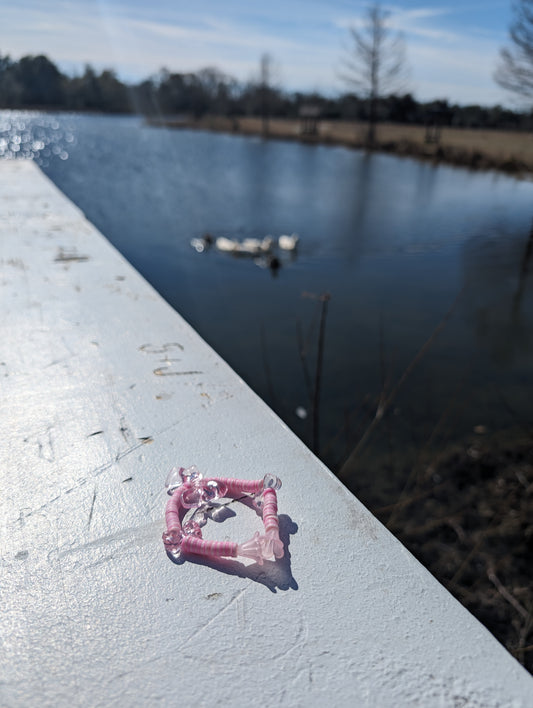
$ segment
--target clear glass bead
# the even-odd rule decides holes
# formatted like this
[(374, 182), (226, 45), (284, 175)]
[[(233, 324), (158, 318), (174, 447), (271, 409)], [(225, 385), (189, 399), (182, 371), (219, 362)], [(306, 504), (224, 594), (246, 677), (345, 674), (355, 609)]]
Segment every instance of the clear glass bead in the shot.
[(196, 466), (193, 465), (183, 470), (182, 474), (185, 481), (192, 483), (196, 480), (202, 479), (202, 475)]
[(225, 495), (227, 491), (226, 486), (214, 480), (209, 480), (203, 487), (202, 499), (207, 502), (213, 501)]
[(181, 474), (184, 468), (173, 467), (169, 472), (165, 481), (165, 486), (169, 495), (172, 495), (175, 490), (182, 485), (183, 481)]
[(282, 485), (281, 480), (276, 476), (272, 474), (266, 473), (263, 479), (263, 489), (272, 488), (275, 490), (279, 490)]

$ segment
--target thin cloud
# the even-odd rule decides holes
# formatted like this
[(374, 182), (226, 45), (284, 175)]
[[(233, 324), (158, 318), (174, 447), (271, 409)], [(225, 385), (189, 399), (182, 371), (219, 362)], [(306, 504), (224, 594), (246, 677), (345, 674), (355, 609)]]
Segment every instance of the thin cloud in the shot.
[[(402, 32), (407, 37), (414, 36), (434, 40), (439, 40), (449, 42), (458, 42), (465, 38), (461, 34), (428, 24), (427, 20), (433, 20), (451, 14), (452, 10), (448, 8), (430, 8), (424, 7), (408, 10), (394, 6), (388, 6), (384, 8), (390, 12), (387, 23), (391, 30)], [(366, 26), (366, 21), (364, 15), (336, 18), (335, 25), (343, 30), (352, 27), (360, 28)]]
[(147, 33), (166, 38), (179, 39), (190, 42), (200, 42), (215, 46), (220, 45), (224, 46), (253, 48), (260, 51), (261, 46), (273, 48), (293, 48), (299, 46), (296, 42), (273, 36), (252, 32), (249, 27), (235, 25), (212, 18), (205, 23), (207, 26), (203, 28), (191, 27), (175, 24), (171, 25), (163, 23), (140, 20), (127, 20), (127, 25), (142, 34)]

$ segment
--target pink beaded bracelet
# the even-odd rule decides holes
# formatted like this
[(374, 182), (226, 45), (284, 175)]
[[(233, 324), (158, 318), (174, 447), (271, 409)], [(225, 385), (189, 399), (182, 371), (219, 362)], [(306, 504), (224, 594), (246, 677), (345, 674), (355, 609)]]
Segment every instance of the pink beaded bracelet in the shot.
[[(281, 480), (274, 475), (266, 474), (263, 479), (255, 481), (241, 480), (226, 478), (204, 478), (195, 466), (187, 468), (173, 468), (169, 473), (165, 484), (168, 493), (171, 497), (167, 503), (165, 514), (167, 528), (162, 537), (167, 552), (176, 559), (183, 554), (192, 553), (214, 559), (225, 557), (234, 558), (238, 556), (252, 559), (261, 565), (265, 559), (281, 558), (284, 554), (283, 544), (279, 537), (279, 528), (276, 491), (281, 488)], [(206, 522), (210, 502), (223, 497), (240, 499), (244, 496), (251, 498), (254, 506), (262, 516), (265, 533), (256, 532), (251, 540), (240, 544), (228, 541), (223, 542), (203, 540), (201, 528)], [(183, 523), (183, 519), (188, 509), (194, 509), (193, 516)]]

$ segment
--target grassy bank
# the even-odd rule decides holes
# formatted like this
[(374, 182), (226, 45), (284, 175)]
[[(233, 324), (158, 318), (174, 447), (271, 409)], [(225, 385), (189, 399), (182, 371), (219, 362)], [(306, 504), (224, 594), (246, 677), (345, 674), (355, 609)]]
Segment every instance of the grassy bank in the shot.
[[(494, 169), (518, 176), (529, 177), (533, 174), (533, 135), (525, 132), (465, 129), (444, 127), (441, 131), (439, 143), (427, 143), (425, 126), (383, 123), (378, 125), (375, 149), (395, 154), (477, 169)], [(316, 136), (302, 134), (300, 120), (272, 119), (269, 121), (268, 138), (296, 140), (311, 143), (338, 145), (355, 148), (365, 148), (366, 124), (346, 121), (320, 121)], [(246, 135), (262, 135), (262, 123), (260, 118), (230, 118), (211, 116), (196, 120), (178, 121), (167, 119), (150, 120), (150, 124), (170, 127), (209, 130)]]

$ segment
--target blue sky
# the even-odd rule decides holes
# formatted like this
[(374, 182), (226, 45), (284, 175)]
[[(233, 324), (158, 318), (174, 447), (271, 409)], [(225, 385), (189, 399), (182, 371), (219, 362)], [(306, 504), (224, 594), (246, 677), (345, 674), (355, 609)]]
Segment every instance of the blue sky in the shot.
[[(328, 0), (152, 0), (0, 0), (0, 53), (17, 58), (25, 54), (45, 53), (69, 73), (80, 72), (87, 61), (99, 69), (111, 67), (125, 80), (138, 80), (156, 72), (163, 66), (176, 71), (194, 70), (207, 66), (215, 66), (241, 80), (248, 80), (257, 74), (260, 54), (267, 52), (272, 56), (278, 85), (287, 89), (316, 90), (335, 95), (344, 88), (339, 76), (349, 25), (358, 25), (368, 1)], [(492, 81), (500, 47), (506, 43), (512, 14), (510, 0), (445, 0), (441, 2), (398, 0), (381, 5), (391, 12), (390, 25), (404, 34), (410, 71), (407, 87), (419, 100), (446, 98), (460, 103), (509, 104), (511, 99)]]

